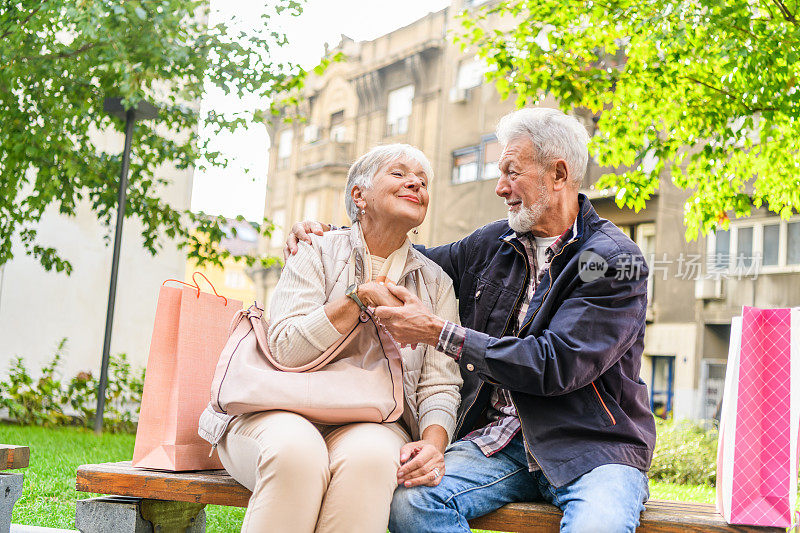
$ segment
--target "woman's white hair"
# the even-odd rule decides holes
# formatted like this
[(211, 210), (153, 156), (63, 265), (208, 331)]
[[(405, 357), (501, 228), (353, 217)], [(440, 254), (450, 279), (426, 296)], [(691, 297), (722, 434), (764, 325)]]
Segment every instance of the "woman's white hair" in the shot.
[(568, 178), (579, 188), (585, 174), (588, 161), (588, 134), (584, 126), (575, 118), (555, 109), (547, 108), (525, 108), (513, 112), (503, 117), (497, 125), (496, 135), (501, 145), (505, 147), (511, 141), (519, 137), (528, 137), (532, 142), (535, 150), (534, 158), (546, 168), (556, 160), (562, 159), (566, 162)]
[(359, 209), (355, 204), (351, 194), (353, 187), (357, 186), (363, 190), (371, 188), (374, 178), (383, 167), (392, 162), (401, 158), (417, 161), (423, 168), (429, 182), (433, 177), (433, 170), (429, 161), (422, 151), (410, 144), (393, 144), (376, 146), (358, 158), (349, 169), (345, 190), (345, 204), (347, 213), (353, 223), (358, 219)]

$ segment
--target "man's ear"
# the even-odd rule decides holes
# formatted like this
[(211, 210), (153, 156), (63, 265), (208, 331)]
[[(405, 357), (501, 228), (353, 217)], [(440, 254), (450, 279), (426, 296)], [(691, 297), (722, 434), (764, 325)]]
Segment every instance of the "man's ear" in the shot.
[(554, 167), (554, 190), (561, 190), (568, 184), (569, 178), (566, 163), (564, 160), (560, 159), (555, 162)]

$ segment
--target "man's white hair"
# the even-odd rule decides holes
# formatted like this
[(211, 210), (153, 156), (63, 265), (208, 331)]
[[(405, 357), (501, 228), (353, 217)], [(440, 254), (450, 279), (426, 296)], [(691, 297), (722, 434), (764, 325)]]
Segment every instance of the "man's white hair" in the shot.
[(586, 171), (588, 160), (588, 134), (584, 126), (575, 118), (555, 109), (547, 108), (525, 108), (513, 112), (503, 117), (498, 124), (495, 134), (503, 147), (516, 138), (525, 137), (531, 140), (535, 149), (534, 158), (546, 168), (556, 160), (562, 159), (566, 162), (568, 177), (576, 187), (580, 186)]
[(380, 145), (375, 147), (358, 158), (349, 169), (345, 190), (345, 202), (346, 210), (352, 222), (358, 220), (359, 209), (354, 203), (351, 192), (356, 185), (363, 190), (371, 188), (374, 178), (383, 167), (392, 162), (399, 159), (408, 159), (418, 162), (423, 168), (429, 182), (433, 177), (433, 170), (431, 164), (422, 151), (412, 145), (396, 143), (398, 144)]

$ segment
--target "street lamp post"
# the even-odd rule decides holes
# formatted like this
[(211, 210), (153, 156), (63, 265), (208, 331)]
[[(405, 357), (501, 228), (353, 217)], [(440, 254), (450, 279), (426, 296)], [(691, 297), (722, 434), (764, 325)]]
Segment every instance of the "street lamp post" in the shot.
[(130, 155), (134, 123), (138, 120), (155, 119), (158, 111), (156, 107), (146, 101), (141, 101), (133, 108), (124, 108), (121, 97), (104, 99), (104, 111), (115, 117), (125, 120), (125, 138), (118, 193), (118, 206), (110, 282), (100, 377), (94, 426), (95, 433), (102, 433), (105, 393), (107, 387), (110, 344), (112, 333), (113, 319), (123, 224), (125, 212), (127, 181), (130, 161)]

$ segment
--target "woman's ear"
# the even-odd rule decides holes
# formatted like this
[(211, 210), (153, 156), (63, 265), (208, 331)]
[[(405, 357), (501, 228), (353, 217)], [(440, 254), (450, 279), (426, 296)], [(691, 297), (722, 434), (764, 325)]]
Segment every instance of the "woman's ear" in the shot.
[(363, 193), (360, 187), (355, 184), (351, 190), (351, 196), (355, 205), (360, 209), (364, 208), (365, 200), (363, 196)]

